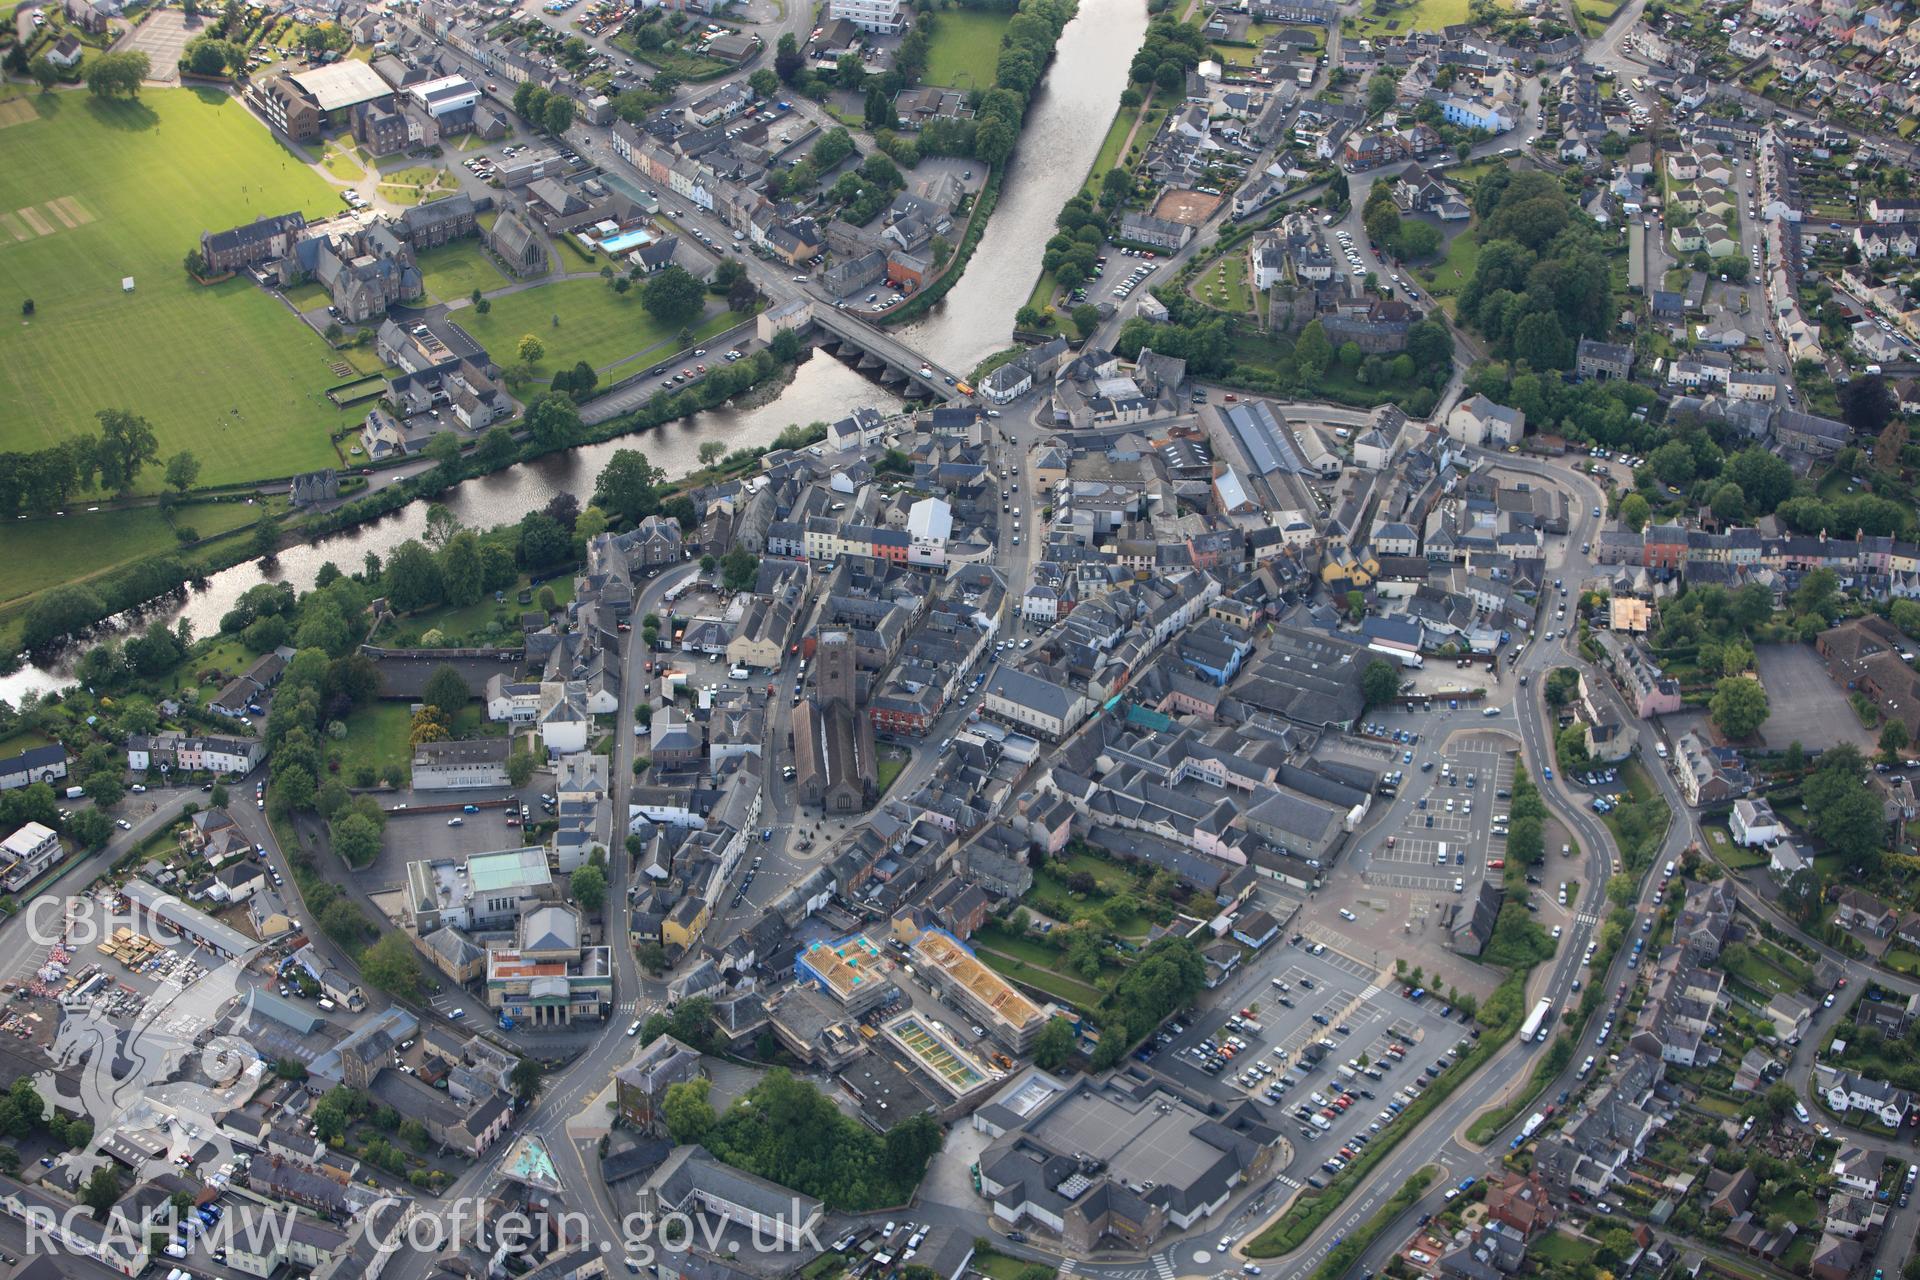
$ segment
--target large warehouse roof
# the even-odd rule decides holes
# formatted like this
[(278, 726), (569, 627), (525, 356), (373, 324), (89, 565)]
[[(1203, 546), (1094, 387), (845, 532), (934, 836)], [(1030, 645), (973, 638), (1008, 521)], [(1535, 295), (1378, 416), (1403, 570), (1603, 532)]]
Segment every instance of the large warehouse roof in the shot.
[(289, 78), (312, 98), (322, 111), (330, 112), (392, 95), (393, 89), (366, 63), (348, 59), (320, 68), (291, 74)]

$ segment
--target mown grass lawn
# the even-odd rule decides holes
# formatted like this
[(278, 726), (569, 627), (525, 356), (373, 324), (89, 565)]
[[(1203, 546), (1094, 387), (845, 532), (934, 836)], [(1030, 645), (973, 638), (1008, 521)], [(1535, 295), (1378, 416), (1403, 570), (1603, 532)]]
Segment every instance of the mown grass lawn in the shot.
[(1416, 0), (1412, 3), (1395, 4), (1388, 0), (1373, 0), (1358, 16), (1348, 19), (1345, 25), (1349, 34), (1368, 36), (1387, 34), (1404, 34), (1411, 31), (1437, 31), (1449, 25), (1465, 22), (1469, 18), (1470, 0)]
[[(513, 363), (521, 337), (532, 333), (545, 347), (546, 357), (534, 366), (534, 377), (544, 379), (585, 359), (598, 370), (659, 343), (672, 344), (678, 331), (659, 325), (640, 303), (638, 289), (623, 295), (615, 293), (603, 279), (563, 280), (495, 299), (485, 316), (470, 307), (457, 310), (451, 318), (504, 363)], [(717, 299), (709, 299), (709, 311), (722, 305)]]
[[(488, 641), (482, 637), (491, 623), (498, 623), (503, 631), (517, 635), (521, 613), (538, 608), (538, 587), (534, 587), (525, 574), (503, 592), (505, 599), (497, 602), (489, 595), (468, 606), (448, 606), (402, 617), (396, 626), (383, 628), (377, 639), (380, 644), (413, 645), (428, 632), (438, 630), (445, 644), (466, 639), (477, 645)], [(564, 608), (573, 598), (573, 579), (563, 574), (538, 584), (553, 590), (556, 608)], [(519, 604), (519, 593), (530, 588), (535, 592), (534, 603)]]
[(1244, 254), (1234, 253), (1209, 264), (1196, 280), (1192, 291), (1198, 299), (1210, 306), (1223, 311), (1243, 314), (1251, 312), (1253, 305), (1252, 296), (1247, 280), (1247, 263)]
[(329, 739), (324, 749), (329, 756), (339, 755), (341, 776), (351, 783), (359, 766), (366, 765), (378, 773), (388, 766), (405, 769), (411, 758), (409, 739), (411, 719), (407, 703), (381, 701), (357, 708), (345, 720), (347, 735), (338, 741)]
[[(0, 334), (0, 404), (32, 411), (0, 412), (0, 450), (32, 451), (96, 428), (95, 411), (122, 406), (147, 416), (157, 433), (161, 457), (190, 448), (203, 463), (201, 483), (217, 484), (335, 464), (328, 433), (349, 421), (323, 394), (337, 382), (329, 347), (262, 290), (238, 278), (205, 288), (187, 279), (181, 262), (203, 232), (298, 208), (313, 216), (338, 208), (333, 191), (226, 95), (188, 90), (146, 90), (137, 101), (108, 103), (77, 94), (34, 96), (35, 117), (4, 129), (6, 162), (0, 171), (0, 267), (13, 319)], [(138, 488), (155, 492), (162, 486), (160, 467), (149, 467)], [(19, 319), (20, 302), (30, 298), (36, 306), (30, 320)], [(122, 291), (123, 276), (135, 279), (133, 292)]]
[[(326, 739), (321, 750), (330, 758), (338, 756), (341, 777), (351, 784), (361, 765), (371, 766), (377, 774), (391, 765), (405, 771), (410, 764), (412, 754), (410, 740), (412, 719), (408, 703), (401, 701), (379, 701), (353, 710), (344, 722), (347, 732), (343, 739)], [(453, 737), (460, 738), (475, 736), (483, 723), (484, 711), (478, 703), (469, 703), (454, 720)]]
[(1577, 1265), (1591, 1260), (1595, 1252), (1595, 1244), (1557, 1231), (1551, 1232), (1537, 1240), (1531, 1247), (1541, 1257), (1554, 1262)]
[(1451, 315), (1453, 308), (1452, 298), (1460, 292), (1475, 274), (1482, 246), (1473, 233), (1474, 223), (1470, 223), (1455, 235), (1448, 245), (1445, 257), (1433, 267), (1430, 275), (1424, 270), (1419, 272), (1422, 278), (1442, 299), (1442, 304)]
[(1106, 174), (1120, 161), (1122, 148), (1139, 115), (1139, 110), (1122, 107), (1117, 110), (1089, 171), (1085, 189), (1090, 192), (1097, 193)]
[(88, 512), (79, 503), (68, 507), (66, 515), (10, 522), (4, 537), (8, 553), (0, 562), (0, 604), (7, 604), (59, 584), (83, 579), (92, 574), (176, 548), (175, 526), (191, 528), (203, 539), (254, 525), (264, 510), (283, 511), (286, 503), (277, 500), (271, 504), (235, 502), (193, 504), (177, 508), (175, 524), (170, 525), (155, 506)]
[(419, 254), (418, 261), (428, 294), (436, 301), (444, 302), (470, 297), (476, 287), (485, 292), (505, 287), (510, 282), (486, 253), (476, 238), (469, 238)]
[(357, 182), (365, 176), (365, 167), (361, 153), (347, 139), (331, 139), (324, 144), (321, 162), (328, 172), (344, 180)]
[(379, 195), (397, 203), (412, 204), (452, 195), (458, 186), (455, 180), (446, 170), (429, 166), (416, 166), (381, 174), (379, 181)]
[(954, 9), (938, 13), (936, 31), (930, 43), (927, 69), (922, 79), (925, 84), (966, 90), (990, 88), (993, 83), (1003, 35), (1011, 19), (1011, 12), (1000, 13)]

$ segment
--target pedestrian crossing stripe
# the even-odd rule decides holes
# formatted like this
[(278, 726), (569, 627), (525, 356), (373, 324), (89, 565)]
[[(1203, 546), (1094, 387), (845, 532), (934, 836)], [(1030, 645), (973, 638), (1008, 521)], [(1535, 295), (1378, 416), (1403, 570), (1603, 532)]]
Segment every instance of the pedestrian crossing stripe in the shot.
[(1359, 1000), (1363, 1001), (1368, 1000), (1381, 992), (1382, 988), (1377, 984), (1370, 984), (1360, 993)]
[(1070, 1275), (1074, 1274), (1076, 1266), (1076, 1260), (1070, 1257), (1063, 1261), (1060, 1268), (1060, 1273), (1064, 1275)]
[(1162, 1280), (1174, 1280), (1175, 1273), (1172, 1264), (1165, 1255), (1156, 1255), (1153, 1259), (1154, 1269)]
[(1275, 1180), (1295, 1189), (1301, 1188), (1302, 1183), (1288, 1174), (1283, 1173), (1275, 1175)]

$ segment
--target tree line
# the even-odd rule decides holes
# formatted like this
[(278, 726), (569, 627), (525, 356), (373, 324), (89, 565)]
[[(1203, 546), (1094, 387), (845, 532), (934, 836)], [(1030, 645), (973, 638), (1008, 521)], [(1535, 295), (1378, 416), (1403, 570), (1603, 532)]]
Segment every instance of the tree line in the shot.
[(107, 409), (94, 415), (101, 426), (97, 434), (74, 436), (38, 451), (0, 453), (0, 518), (53, 511), (65, 506), (72, 495), (96, 489), (117, 494), (131, 489), (146, 466), (159, 458), (157, 436), (148, 420), (126, 409)]

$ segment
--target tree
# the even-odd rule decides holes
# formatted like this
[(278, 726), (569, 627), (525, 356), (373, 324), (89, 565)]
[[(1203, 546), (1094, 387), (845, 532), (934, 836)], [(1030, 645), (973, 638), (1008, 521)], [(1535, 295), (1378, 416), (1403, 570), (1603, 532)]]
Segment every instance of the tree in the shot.
[(1793, 596), (1795, 607), (1801, 612), (1818, 616), (1830, 622), (1838, 595), (1838, 578), (1833, 570), (1824, 568), (1811, 571), (1804, 575)]
[(1013, 126), (1001, 117), (995, 116), (981, 120), (975, 132), (975, 156), (988, 165), (1003, 164), (1010, 154), (1017, 140), (1017, 134)]
[(543, 512), (530, 512), (521, 519), (518, 531), (517, 557), (520, 564), (527, 569), (541, 569), (558, 563), (568, 558), (572, 553), (571, 539), (559, 524)]
[(517, 347), (518, 358), (524, 363), (530, 365), (539, 363), (545, 356), (545, 344), (534, 334), (525, 334), (519, 341)]
[(1075, 1043), (1071, 1025), (1062, 1017), (1049, 1020), (1036, 1038), (1033, 1049), (1034, 1058), (1037, 1065), (1046, 1070), (1054, 1070), (1069, 1059), (1074, 1051)]
[(483, 595), (484, 571), (477, 537), (471, 530), (463, 530), (455, 536), (442, 553), (442, 572), (447, 602), (457, 607), (469, 606), (479, 601)]
[(1740, 740), (1752, 736), (1766, 720), (1769, 712), (1767, 693), (1758, 681), (1740, 677), (1730, 677), (1720, 680), (1709, 703), (1710, 716), (1716, 727), (1729, 739)]
[(662, 1100), (662, 1114), (670, 1135), (676, 1143), (698, 1143), (710, 1132), (716, 1120), (716, 1113), (708, 1099), (710, 1081), (703, 1076), (668, 1085)]
[(529, 406), (525, 418), (531, 440), (541, 450), (550, 451), (569, 447), (577, 441), (581, 428), (581, 421), (576, 403), (566, 395), (545, 394), (536, 396)]
[(510, 754), (507, 765), (509, 781), (514, 788), (525, 787), (535, 771), (537, 762), (532, 752), (524, 746), (519, 746)]
[(126, 789), (121, 775), (115, 771), (104, 769), (88, 776), (82, 784), (85, 794), (97, 805), (103, 808), (110, 808), (124, 797)]
[(451, 721), (473, 696), (471, 689), (461, 671), (449, 664), (442, 664), (431, 673), (423, 689), (422, 701), (427, 705), (438, 709)]
[(702, 442), (698, 450), (698, 458), (703, 467), (711, 468), (723, 458), (728, 450), (724, 442), (716, 440)]
[(99, 411), (95, 416), (101, 425), (101, 432), (94, 453), (101, 488), (112, 491), (122, 491), (132, 487), (146, 463), (158, 460), (158, 441), (151, 424), (144, 418), (124, 409)]
[(751, 74), (748, 84), (760, 98), (772, 99), (778, 94), (780, 81), (777, 73), (764, 67)]
[(1885, 838), (1886, 824), (1880, 802), (1865, 782), (1865, 765), (1858, 750), (1848, 744), (1826, 750), (1803, 786), (1803, 797), (1809, 816), (1809, 828), (1813, 835), (1851, 869), (1864, 870), (1877, 858)]
[(1401, 681), (1399, 673), (1393, 664), (1383, 659), (1374, 659), (1363, 669), (1362, 686), (1365, 703), (1369, 709), (1389, 703), (1398, 695)]
[(1643, 530), (1651, 518), (1651, 508), (1646, 498), (1637, 493), (1631, 493), (1620, 503), (1619, 514), (1621, 521), (1636, 533)]
[(699, 316), (704, 305), (705, 290), (699, 281), (679, 266), (670, 266), (651, 277), (641, 291), (641, 301), (644, 308), (663, 326), (675, 329), (685, 326)]
[(571, 878), (571, 889), (574, 900), (586, 913), (593, 914), (599, 912), (605, 903), (608, 889), (605, 873), (599, 866), (589, 863), (574, 871)]
[(109, 53), (94, 56), (88, 63), (85, 78), (89, 92), (97, 97), (110, 99), (121, 96), (137, 97), (142, 83), (147, 79), (151, 64), (147, 53), (137, 52)]
[(1716, 520), (1728, 525), (1741, 523), (1747, 518), (1748, 506), (1745, 496), (1737, 484), (1726, 481), (1714, 489), (1709, 505)]
[(1306, 325), (1295, 344), (1294, 353), (1295, 365), (1302, 379), (1309, 383), (1317, 381), (1324, 373), (1333, 353), (1331, 345), (1319, 320), (1315, 319)]
[(377, 941), (362, 952), (359, 964), (362, 975), (369, 984), (389, 993), (404, 998), (413, 998), (419, 995), (423, 974), (417, 953), (401, 932), (394, 930), (384, 933)]
[(1884, 760), (1891, 765), (1899, 761), (1901, 751), (1909, 745), (1910, 737), (1904, 723), (1897, 719), (1889, 719), (1883, 727), (1878, 740), (1878, 744)]
[(194, 485), (199, 475), (201, 467), (199, 461), (191, 451), (181, 451), (168, 458), (165, 468), (165, 483), (177, 492), (183, 494)]
[(1077, 332), (1084, 338), (1089, 337), (1100, 322), (1100, 314), (1098, 308), (1090, 303), (1083, 303), (1073, 307), (1070, 313), (1070, 318)]
[(34, 58), (30, 64), (30, 73), (39, 86), (42, 92), (48, 92), (59, 79), (59, 71), (45, 54)]
[(598, 383), (598, 375), (591, 365), (583, 359), (577, 362), (571, 373), (567, 390), (569, 395), (577, 402), (583, 402), (591, 396)]
[(1521, 319), (1513, 334), (1513, 349), (1516, 356), (1525, 360), (1537, 370), (1564, 369), (1572, 363), (1573, 343), (1567, 335), (1557, 314), (1549, 312), (1530, 314)]
[(97, 849), (105, 846), (111, 838), (115, 829), (112, 821), (105, 812), (97, 808), (88, 808), (77, 811), (64, 825), (66, 834), (85, 849)]
[(278, 528), (271, 515), (264, 511), (255, 523), (250, 541), (250, 552), (256, 559), (271, 560), (276, 556), (279, 540)]
[(121, 1197), (122, 1186), (118, 1172), (112, 1164), (108, 1163), (96, 1168), (90, 1177), (81, 1196), (81, 1201), (94, 1211), (96, 1217), (104, 1221), (111, 1210)]
[(777, 44), (774, 68), (777, 78), (784, 83), (792, 83), (804, 65), (804, 58), (799, 49), (796, 38), (792, 32), (782, 34)]
[(1838, 399), (1842, 415), (1846, 422), (1857, 430), (1878, 433), (1891, 419), (1896, 404), (1893, 394), (1882, 375), (1870, 374), (1855, 379), (1838, 388)]
[(1792, 494), (1793, 476), (1790, 465), (1782, 458), (1762, 448), (1749, 448), (1736, 453), (1727, 459), (1723, 471), (1727, 478), (1739, 485), (1746, 497), (1751, 511), (1760, 514), (1772, 512)]
[(753, 586), (758, 574), (759, 559), (737, 543), (721, 560), (724, 583), (729, 590), (737, 592), (748, 590)]
[(360, 868), (371, 865), (378, 856), (382, 846), (382, 831), (365, 813), (353, 812), (345, 815), (331, 825), (329, 834), (333, 850), (349, 867)]
[(389, 604), (398, 612), (406, 613), (439, 603), (443, 596), (444, 582), (438, 561), (424, 544), (409, 538), (392, 551), (381, 574)]
[(657, 486), (665, 479), (664, 472), (652, 466), (643, 452), (622, 448), (614, 454), (597, 478), (592, 503), (629, 525), (658, 510)]
[(1443, 238), (1438, 228), (1428, 223), (1417, 221), (1402, 221), (1397, 247), (1404, 258), (1419, 260), (1432, 257), (1439, 251)]
[(556, 494), (543, 509), (544, 513), (553, 519), (564, 529), (570, 532), (575, 531), (580, 513), (579, 499), (571, 492), (563, 491)]
[(545, 1068), (537, 1058), (523, 1057), (515, 1066), (510, 1075), (510, 1085), (515, 1095), (524, 1101), (531, 1101), (538, 1096), (544, 1083)]
[(1392, 107), (1397, 97), (1397, 82), (1393, 76), (1385, 72), (1378, 72), (1370, 79), (1368, 87), (1368, 105), (1370, 110), (1377, 113)]

